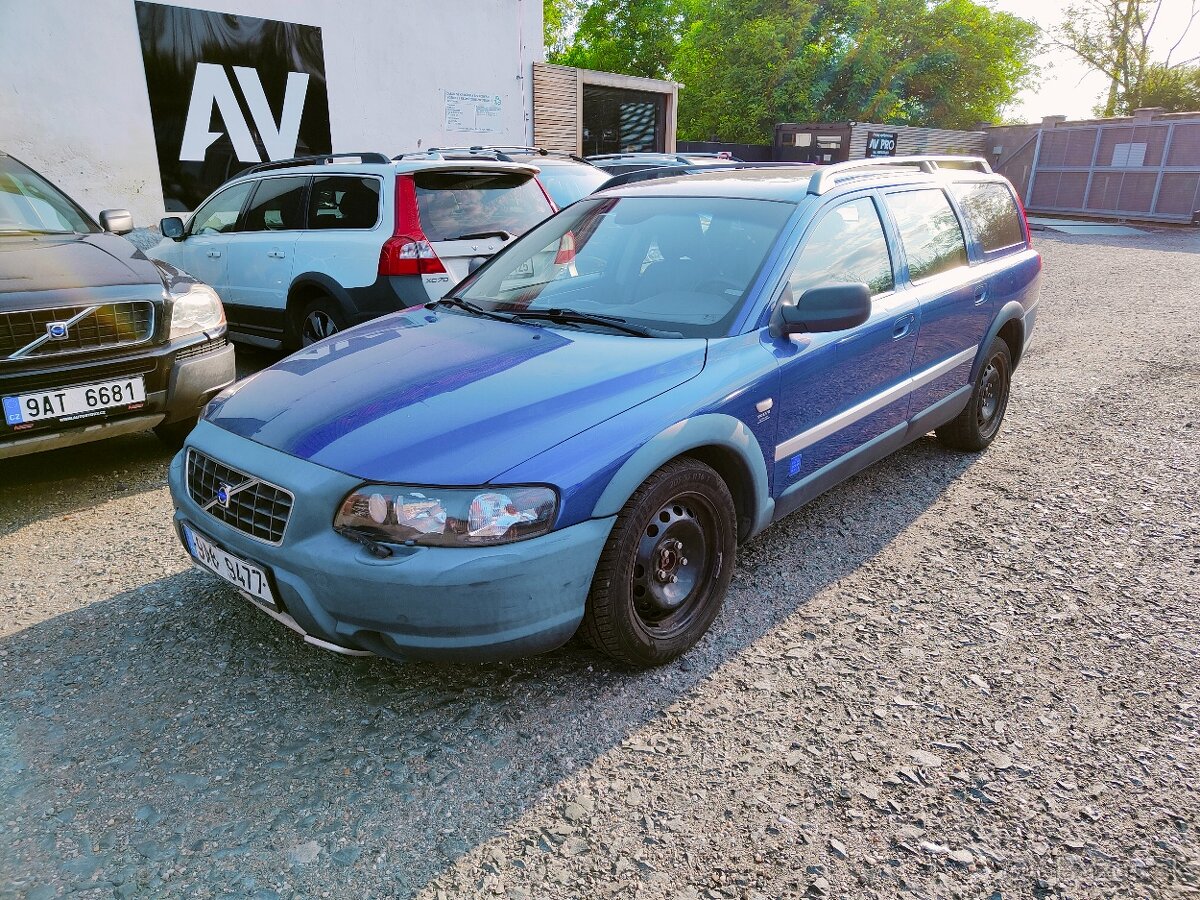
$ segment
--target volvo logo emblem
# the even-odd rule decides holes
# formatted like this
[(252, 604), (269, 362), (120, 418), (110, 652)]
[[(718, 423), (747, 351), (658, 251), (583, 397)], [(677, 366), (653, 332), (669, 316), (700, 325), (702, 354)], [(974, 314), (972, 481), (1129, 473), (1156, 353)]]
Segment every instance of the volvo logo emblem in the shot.
[(47, 322), (46, 329), (48, 337), (53, 340), (63, 340), (69, 337), (69, 323), (64, 321)]
[(220, 484), (217, 491), (216, 498), (219, 505), (224, 509), (228, 509), (232, 493), (232, 488), (226, 484)]

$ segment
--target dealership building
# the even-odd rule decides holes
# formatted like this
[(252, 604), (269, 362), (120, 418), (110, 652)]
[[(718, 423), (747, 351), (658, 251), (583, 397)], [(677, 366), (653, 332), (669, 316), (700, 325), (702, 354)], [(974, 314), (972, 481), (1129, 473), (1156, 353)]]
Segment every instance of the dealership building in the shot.
[(543, 65), (542, 0), (444, 0), (435, 4), (399, 0), (356, 0), (350, 4), (317, 0), (190, 0), (160, 4), (135, 0), (5, 0), (0, 7), (0, 149), (41, 171), (94, 214), (104, 208), (129, 207), (138, 226), (155, 225), (164, 212), (189, 211), (227, 177), (255, 163), (317, 153), (400, 152), (440, 147), (534, 144), (581, 153), (675, 149), (676, 84)]

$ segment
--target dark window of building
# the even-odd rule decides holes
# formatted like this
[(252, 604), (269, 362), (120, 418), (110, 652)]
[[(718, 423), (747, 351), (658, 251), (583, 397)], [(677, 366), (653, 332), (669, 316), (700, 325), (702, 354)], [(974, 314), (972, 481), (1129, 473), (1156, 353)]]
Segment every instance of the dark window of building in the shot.
[(260, 181), (245, 215), (242, 227), (242, 231), (262, 231), (293, 230), (303, 228), (303, 198), (307, 177), (277, 177), (264, 179)]
[(374, 227), (379, 217), (380, 182), (377, 178), (356, 176), (324, 176), (314, 178), (310, 195), (308, 210), (308, 227), (316, 229), (366, 229)]
[(583, 156), (625, 152), (665, 152), (666, 94), (605, 87), (585, 84), (583, 91)]
[(1018, 210), (1008, 187), (998, 183), (960, 183), (951, 186), (956, 198), (962, 208), (973, 233), (986, 252), (1025, 243), (1025, 238)]
[(871, 199), (861, 198), (838, 206), (826, 213), (813, 229), (789, 278), (793, 299), (798, 300), (805, 290), (825, 284), (861, 282), (867, 284), (873, 294), (881, 294), (894, 288), (891, 259), (878, 213)]
[(886, 202), (899, 230), (908, 263), (910, 279), (915, 282), (967, 264), (967, 253), (961, 226), (944, 192), (939, 189), (925, 189), (886, 195)]

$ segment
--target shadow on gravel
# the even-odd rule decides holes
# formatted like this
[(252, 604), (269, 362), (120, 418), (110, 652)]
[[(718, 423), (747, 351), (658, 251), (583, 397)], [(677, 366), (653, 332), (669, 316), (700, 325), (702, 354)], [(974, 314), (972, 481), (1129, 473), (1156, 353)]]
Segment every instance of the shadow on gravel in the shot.
[[(565, 776), (615, 746), (820, 591), (868, 561), (918, 517), (975, 460), (922, 441), (806, 507), (742, 549), (728, 604), (709, 638), (686, 658), (649, 674), (619, 671), (578, 643), (536, 659), (480, 667), (450, 667), (343, 658), (310, 648), (205, 575), (189, 571), (92, 604), (0, 641), (0, 898), (50, 885), (63, 892), (87, 887), (158, 896), (332, 889), (335, 895), (409, 896), (467, 850), (495, 835)], [(801, 571), (800, 591), (782, 595), (780, 571)], [(881, 597), (904, 588), (880, 585)]]

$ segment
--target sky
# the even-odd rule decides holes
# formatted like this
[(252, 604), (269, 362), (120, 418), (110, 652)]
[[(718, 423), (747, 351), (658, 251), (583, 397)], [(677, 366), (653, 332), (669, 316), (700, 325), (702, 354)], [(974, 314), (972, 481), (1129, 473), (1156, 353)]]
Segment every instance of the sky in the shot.
[[(1044, 116), (1062, 114), (1071, 119), (1092, 117), (1092, 109), (1107, 92), (1107, 81), (1103, 76), (1089, 70), (1073, 56), (1060, 48), (1048, 48), (1036, 61), (1043, 68), (1040, 87), (1022, 93), (1016, 104), (1005, 112), (1007, 120), (1039, 123)], [(1151, 38), (1151, 44), (1156, 58), (1161, 60), (1180, 35), (1187, 22), (1191, 0), (1162, 0), (1162, 8)], [(991, 6), (1033, 21), (1048, 31), (1058, 24), (1071, 0), (992, 0)], [(1200, 18), (1172, 57), (1172, 62), (1200, 55)]]

